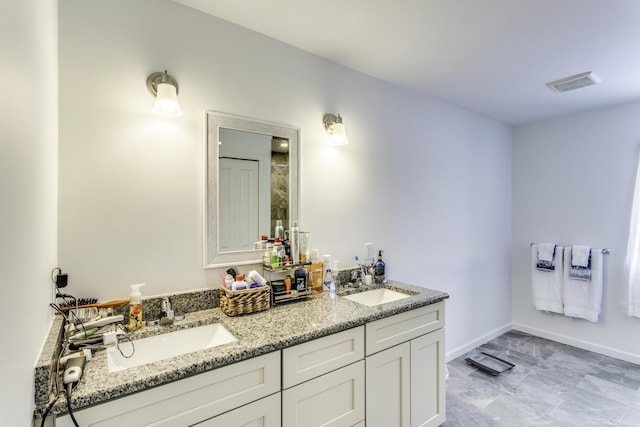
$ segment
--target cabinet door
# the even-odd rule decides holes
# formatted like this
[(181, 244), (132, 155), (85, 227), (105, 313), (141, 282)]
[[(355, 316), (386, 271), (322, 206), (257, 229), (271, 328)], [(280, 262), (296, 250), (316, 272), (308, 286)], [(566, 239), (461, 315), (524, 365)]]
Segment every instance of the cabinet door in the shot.
[(410, 344), (406, 342), (370, 356), (366, 358), (366, 423), (368, 427), (392, 427), (409, 426), (410, 414), (410, 395), (411, 389), (410, 380)]
[(315, 426), (350, 427), (365, 419), (364, 370), (364, 361), (360, 361), (285, 390), (282, 393), (282, 427), (311, 427)]
[(281, 427), (281, 393), (275, 394), (246, 405), (226, 413), (194, 425), (193, 427), (229, 427), (233, 426), (242, 427)]
[(445, 407), (445, 371), (444, 328), (411, 341), (411, 427), (418, 427), (437, 426), (444, 423), (446, 414)]

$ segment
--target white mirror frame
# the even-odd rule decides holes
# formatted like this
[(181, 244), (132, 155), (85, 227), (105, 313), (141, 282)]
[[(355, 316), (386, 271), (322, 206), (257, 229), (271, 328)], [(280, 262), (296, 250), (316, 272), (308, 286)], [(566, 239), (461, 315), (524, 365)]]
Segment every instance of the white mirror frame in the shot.
[(218, 185), (219, 129), (223, 128), (285, 138), (289, 140), (289, 219), (294, 220), (299, 220), (298, 150), (299, 134), (299, 129), (285, 124), (275, 123), (213, 111), (205, 111), (204, 118), (205, 126), (204, 163), (204, 192), (203, 196), (204, 218), (203, 236), (204, 268), (214, 268), (261, 263), (264, 250), (251, 250), (228, 252), (219, 252), (219, 189)]

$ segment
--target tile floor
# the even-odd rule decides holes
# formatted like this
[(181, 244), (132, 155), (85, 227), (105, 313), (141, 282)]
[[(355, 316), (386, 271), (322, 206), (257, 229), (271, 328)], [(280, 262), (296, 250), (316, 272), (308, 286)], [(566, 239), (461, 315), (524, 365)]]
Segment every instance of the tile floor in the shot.
[[(623, 361), (516, 331), (511, 331), (448, 363), (449, 375), (447, 382), (447, 420), (443, 427), (462, 427), (509, 426), (522, 427), (535, 426), (584, 427), (599, 426), (640, 427), (640, 365)], [(467, 364), (464, 359), (470, 355), (481, 352), (486, 352), (516, 364), (514, 368), (495, 377), (487, 374)]]

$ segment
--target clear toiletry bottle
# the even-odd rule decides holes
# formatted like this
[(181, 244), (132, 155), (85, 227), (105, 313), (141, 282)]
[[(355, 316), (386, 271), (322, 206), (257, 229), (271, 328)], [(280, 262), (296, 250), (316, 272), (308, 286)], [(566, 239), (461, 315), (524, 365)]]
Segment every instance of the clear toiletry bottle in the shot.
[(364, 243), (364, 265), (367, 269), (368, 268), (374, 264), (373, 251), (373, 244), (371, 243)]
[(328, 291), (333, 294), (335, 294), (336, 290), (336, 284), (333, 277), (332, 271), (329, 267), (325, 272), (324, 277), (324, 285), (327, 291)]
[(306, 264), (310, 263), (311, 259), (311, 253), (309, 250), (310, 232), (300, 231), (300, 264)]
[(382, 255), (383, 251), (379, 249), (378, 259), (374, 266), (374, 279), (375, 283), (381, 284), (386, 282), (385, 264), (382, 259)]
[(322, 293), (323, 289), (323, 265), (319, 258), (318, 251), (317, 249), (313, 251), (313, 255), (311, 261), (311, 265), (307, 268), (308, 274), (308, 281), (310, 285), (313, 289), (313, 293), (316, 294)]
[(140, 288), (146, 284), (142, 284), (135, 284), (129, 285), (131, 290), (130, 296), (129, 309), (129, 314), (128, 331), (134, 331), (143, 327), (143, 315)]

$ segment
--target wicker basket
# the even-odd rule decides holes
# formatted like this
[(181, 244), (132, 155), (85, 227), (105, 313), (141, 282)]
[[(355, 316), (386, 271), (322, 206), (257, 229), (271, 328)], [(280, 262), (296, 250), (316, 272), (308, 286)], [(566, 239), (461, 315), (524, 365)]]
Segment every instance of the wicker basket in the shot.
[(246, 290), (230, 291), (223, 289), (220, 292), (220, 307), (223, 312), (229, 316), (234, 316), (262, 311), (268, 309), (271, 303), (270, 298), (271, 289), (269, 285), (265, 285), (260, 287)]

